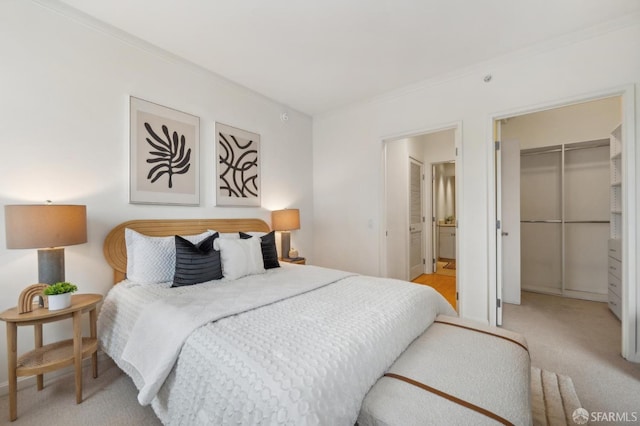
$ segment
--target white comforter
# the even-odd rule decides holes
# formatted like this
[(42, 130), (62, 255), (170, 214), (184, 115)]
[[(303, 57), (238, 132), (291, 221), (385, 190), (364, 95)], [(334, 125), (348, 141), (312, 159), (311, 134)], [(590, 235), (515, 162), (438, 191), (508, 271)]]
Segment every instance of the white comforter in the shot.
[[(143, 309), (146, 305), (158, 307), (161, 299), (185, 300), (206, 290), (236, 285), (240, 288), (254, 288), (256, 282), (271, 283), (281, 281), (288, 287), (301, 279), (300, 270), (313, 276), (315, 290), (309, 291), (309, 284), (301, 286), (303, 293), (274, 303), (273, 292), (267, 289), (264, 307), (252, 301), (244, 314), (227, 310), (228, 317), (211, 316), (216, 320), (189, 332), (181, 347), (177, 361), (152, 402), (155, 411), (165, 424), (335, 424), (354, 425), (365, 393), (410, 343), (430, 325), (437, 314), (456, 314), (449, 304), (431, 288), (395, 280), (358, 276), (350, 276), (321, 268), (284, 265), (261, 276), (248, 277), (232, 282), (215, 282), (171, 289), (168, 285), (138, 285), (126, 281), (114, 287), (105, 300), (99, 319), (99, 334), (103, 348), (134, 381), (139, 389), (144, 389), (147, 380), (138, 369), (122, 359), (122, 353), (135, 354), (136, 339), (131, 338), (138, 322), (149, 330), (154, 323), (153, 315)], [(234, 291), (218, 291), (219, 299), (215, 299), (218, 306), (237, 305)], [(157, 318), (157, 328), (166, 334), (174, 315), (165, 312)], [(138, 367), (157, 355), (140, 347), (140, 357), (134, 355)], [(319, 276), (326, 276), (326, 282), (320, 283)]]

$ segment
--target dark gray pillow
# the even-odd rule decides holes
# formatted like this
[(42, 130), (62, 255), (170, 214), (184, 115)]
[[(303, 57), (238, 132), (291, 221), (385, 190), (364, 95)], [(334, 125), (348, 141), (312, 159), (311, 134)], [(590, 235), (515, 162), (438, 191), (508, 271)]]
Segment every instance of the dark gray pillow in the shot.
[[(259, 237), (261, 241), (261, 247), (264, 266), (265, 269), (270, 269), (280, 267), (278, 260), (275, 237), (275, 231), (272, 231), (261, 237)], [(240, 239), (247, 239), (252, 237), (252, 236), (243, 232), (240, 232)]]
[(220, 252), (214, 249), (214, 241), (219, 235), (217, 232), (198, 243), (194, 244), (187, 240), (179, 236), (175, 236), (176, 254), (176, 262), (174, 278), (172, 287), (186, 286), (223, 278), (220, 254)]

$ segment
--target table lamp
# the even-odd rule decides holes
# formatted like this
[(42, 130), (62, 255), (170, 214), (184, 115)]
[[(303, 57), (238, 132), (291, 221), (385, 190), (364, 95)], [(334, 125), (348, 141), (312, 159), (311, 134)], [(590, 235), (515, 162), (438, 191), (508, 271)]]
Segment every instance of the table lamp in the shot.
[(300, 224), (299, 209), (285, 209), (283, 210), (272, 211), (272, 226), (273, 230), (281, 232), (281, 249), (283, 258), (289, 258), (290, 244), (290, 231), (300, 229)]
[(86, 206), (82, 205), (60, 205), (47, 204), (43, 205), (5, 205), (6, 248), (10, 249), (17, 249), (38, 248), (38, 275), (39, 283), (50, 284), (65, 281), (64, 246), (87, 243)]

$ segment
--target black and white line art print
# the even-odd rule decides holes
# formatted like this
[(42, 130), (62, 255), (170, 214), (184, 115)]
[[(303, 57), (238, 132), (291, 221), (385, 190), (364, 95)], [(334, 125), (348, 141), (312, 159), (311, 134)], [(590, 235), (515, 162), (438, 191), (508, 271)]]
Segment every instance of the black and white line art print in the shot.
[(130, 96), (130, 203), (199, 205), (199, 118), (188, 114)]
[(260, 171), (260, 135), (216, 122), (216, 206), (260, 206), (261, 202)]

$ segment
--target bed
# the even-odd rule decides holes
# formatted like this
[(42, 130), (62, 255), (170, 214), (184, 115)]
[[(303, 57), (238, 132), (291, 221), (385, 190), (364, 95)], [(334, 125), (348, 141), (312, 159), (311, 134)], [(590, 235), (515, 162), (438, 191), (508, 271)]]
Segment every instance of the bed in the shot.
[[(276, 248), (268, 224), (258, 219), (188, 219), (184, 220), (136, 220), (123, 223), (114, 228), (105, 239), (104, 254), (114, 273), (114, 286), (105, 298), (98, 320), (100, 346), (134, 382), (139, 391), (138, 399), (141, 404), (150, 404), (165, 425), (258, 424), (329, 424), (333, 425), (382, 424), (378, 419), (391, 412), (376, 402), (386, 393), (383, 374), (391, 370), (407, 349), (416, 344), (438, 318), (451, 318), (457, 315), (443, 297), (429, 287), (391, 279), (370, 277), (318, 267), (281, 263), (276, 267), (268, 254)], [(206, 264), (218, 262), (226, 274), (215, 279), (187, 285), (177, 285), (185, 250), (198, 250), (210, 240), (216, 249), (197, 252), (197, 256), (217, 255), (220, 259)], [(144, 281), (154, 270), (172, 269), (162, 262), (154, 244), (168, 244), (174, 241), (174, 281), (166, 280), (166, 274), (149, 282)], [(367, 404), (368, 392), (379, 398)]]

